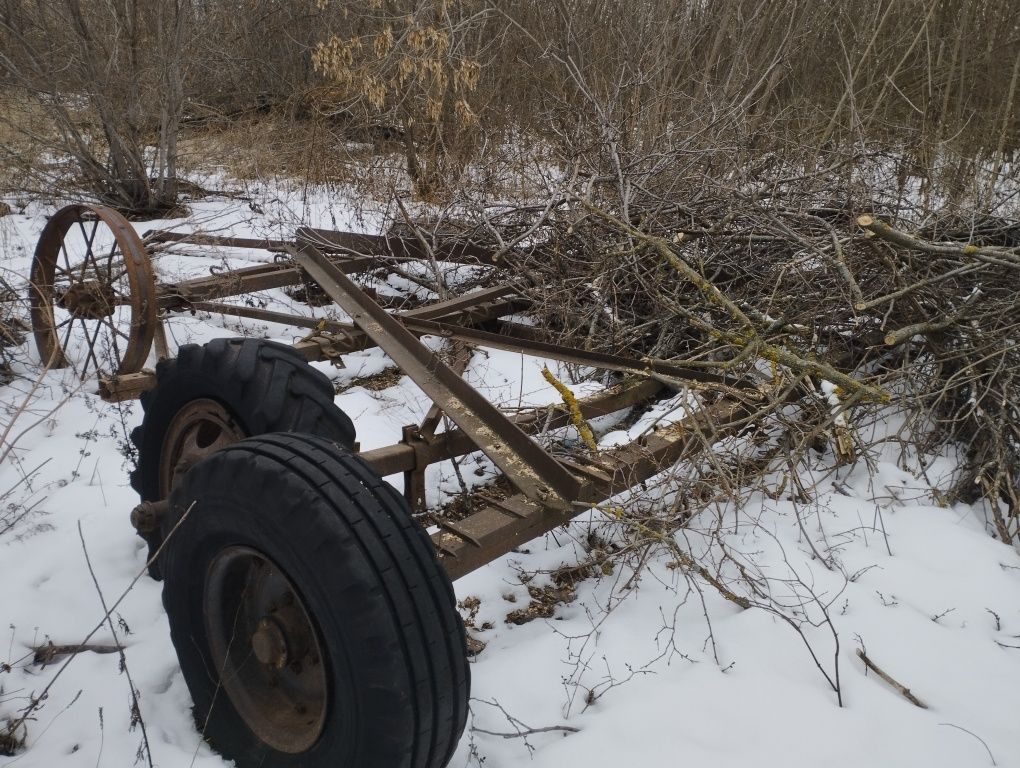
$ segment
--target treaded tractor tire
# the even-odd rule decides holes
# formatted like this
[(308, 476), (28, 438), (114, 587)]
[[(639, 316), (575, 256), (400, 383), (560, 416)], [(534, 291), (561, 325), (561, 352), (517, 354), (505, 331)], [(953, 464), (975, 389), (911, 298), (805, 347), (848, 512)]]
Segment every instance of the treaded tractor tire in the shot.
[(160, 487), (160, 471), (166, 433), (176, 414), (188, 403), (200, 399), (216, 400), (227, 408), (247, 436), (273, 432), (298, 431), (322, 436), (350, 449), (355, 442), (354, 424), (334, 403), (334, 390), (327, 377), (309, 365), (304, 357), (286, 345), (261, 339), (230, 338), (214, 340), (204, 345), (185, 345), (180, 348), (177, 358), (160, 361), (156, 368), (157, 386), (141, 395), (144, 416), (142, 424), (131, 432), (131, 439), (138, 451), (138, 466), (130, 475), (130, 484), (144, 501), (157, 501), (166, 495)]
[[(241, 767), (355, 768), (440, 768), (450, 761), (465, 726), (470, 682), (463, 625), (457, 612), (453, 590), (427, 535), (412, 519), (407, 503), (362, 460), (325, 439), (303, 434), (270, 434), (244, 440), (219, 450), (192, 467), (174, 489), (161, 531), (167, 539), (161, 559), (164, 576), (163, 599), (180, 665), (193, 698), (196, 723), (214, 749)], [(214, 573), (225, 552), (255, 552), (290, 584), (322, 651), (328, 695), (314, 743), (297, 751), (282, 751), (258, 736), (263, 715), (272, 726), (281, 708), (279, 696), (289, 683), (282, 678), (259, 688), (254, 635), (247, 634), (251, 614), (237, 604), (256, 591), (250, 569), (247, 582), (234, 576), (233, 588), (241, 600), (219, 599)], [(214, 652), (216, 625), (230, 628), (226, 654), (236, 653), (237, 666), (228, 668)], [(263, 704), (254, 722), (242, 715), (236, 703), (245, 699)], [(236, 701), (229, 685), (247, 685), (245, 676), (257, 680)]]

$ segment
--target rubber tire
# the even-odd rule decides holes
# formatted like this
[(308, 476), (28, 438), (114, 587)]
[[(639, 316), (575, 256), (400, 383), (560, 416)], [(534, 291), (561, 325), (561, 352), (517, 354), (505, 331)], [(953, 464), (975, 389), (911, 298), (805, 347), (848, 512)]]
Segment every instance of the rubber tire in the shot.
[[(164, 575), (163, 600), (184, 677), (193, 697), (195, 720), (212, 747), (239, 767), (370, 768), (440, 768), (450, 762), (466, 723), (470, 679), (463, 624), (457, 612), (452, 586), (426, 533), (413, 520), (406, 502), (361, 459), (319, 437), (297, 434), (276, 434), (250, 438), (222, 449), (196, 464), (172, 492), (162, 531), (168, 538), (161, 558)], [(300, 755), (273, 750), (255, 736), (234, 709), (219, 682), (208, 647), (203, 610), (204, 583), (209, 564), (222, 548), (235, 545), (250, 546), (274, 561), (298, 591), (305, 608), (318, 629), (332, 688), (324, 730), (315, 745)]]
[(254, 338), (220, 338), (203, 345), (185, 345), (180, 348), (177, 358), (160, 361), (156, 368), (157, 385), (140, 396), (144, 414), (142, 425), (132, 430), (131, 439), (138, 451), (138, 466), (130, 475), (131, 486), (144, 501), (158, 501), (161, 497), (159, 486), (159, 470), (164, 439), (169, 426), (180, 409), (193, 400), (205, 398), (216, 400), (226, 407), (249, 436), (271, 432), (298, 431), (326, 437), (349, 449), (355, 442), (355, 428), (351, 421), (334, 403), (335, 392), (328, 378), (307, 363), (304, 357), (287, 345)]

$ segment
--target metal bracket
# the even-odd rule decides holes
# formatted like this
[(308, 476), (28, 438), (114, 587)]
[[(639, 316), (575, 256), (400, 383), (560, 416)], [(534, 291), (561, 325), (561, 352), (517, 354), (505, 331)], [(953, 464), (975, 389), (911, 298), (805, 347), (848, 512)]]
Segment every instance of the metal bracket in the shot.
[(404, 472), (404, 494), (409, 505), (414, 512), (425, 512), (427, 508), (426, 501), (425, 472), (430, 462), (429, 442), (421, 435), (419, 426), (415, 424), (403, 426), (401, 443), (412, 448), (414, 457), (414, 466)]

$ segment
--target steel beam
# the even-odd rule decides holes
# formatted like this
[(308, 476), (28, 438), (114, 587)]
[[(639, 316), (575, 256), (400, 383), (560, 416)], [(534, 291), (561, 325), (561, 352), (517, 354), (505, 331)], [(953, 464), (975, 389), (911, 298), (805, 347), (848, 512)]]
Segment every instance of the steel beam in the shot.
[(181, 243), (250, 249), (259, 249), (274, 252), (285, 252), (287, 247), (293, 244), (291, 241), (209, 235), (198, 232), (192, 233), (181, 233), (164, 230), (149, 230), (142, 235), (146, 243)]
[[(324, 360), (346, 353), (365, 349), (375, 346), (370, 338), (353, 324), (311, 318), (248, 307), (199, 301), (188, 305), (195, 309), (322, 330), (331, 335), (297, 342), (294, 347), (310, 361)], [(436, 302), (407, 311), (401, 316), (415, 318), (440, 317), (446, 322), (477, 323), (489, 321), (526, 308), (529, 301), (513, 294), (513, 289), (508, 286), (498, 286), (444, 301)], [(116, 402), (137, 398), (142, 393), (156, 385), (155, 373), (144, 371), (136, 374), (103, 378), (99, 382), (99, 394), (107, 402)]]
[(497, 257), (493, 249), (461, 240), (439, 242), (431, 252), (416, 238), (397, 237), (385, 235), (373, 235), (306, 228), (299, 228), (296, 233), (297, 246), (310, 245), (321, 251), (332, 252), (338, 251), (358, 255), (384, 256), (404, 260), (418, 260), (429, 259), (433, 256), (439, 261), (496, 266), (507, 266), (506, 256)]
[(722, 384), (728, 383), (725, 378), (711, 373), (687, 368), (671, 361), (655, 358), (635, 358), (590, 351), (539, 340), (536, 334), (528, 333), (526, 337), (515, 335), (528, 327), (515, 324), (503, 324), (504, 333), (496, 333), (454, 325), (445, 322), (405, 316), (397, 317), (410, 330), (419, 334), (431, 334), (487, 347), (499, 349), (601, 369), (618, 371), (629, 374), (657, 374), (677, 379)]
[(580, 492), (580, 482), (573, 474), (535, 443), (497, 408), (453, 371), (396, 319), (379, 306), (313, 245), (306, 244), (290, 251), (295, 261), (307, 271), (326, 293), (344, 309), (361, 329), (447, 414), (526, 496), (552, 508), (569, 508)]
[[(186, 309), (189, 303), (240, 295), (277, 288), (300, 285), (305, 281), (302, 270), (289, 262), (277, 262), (238, 269), (157, 287), (160, 293), (159, 306), (163, 309)], [(375, 257), (352, 257), (337, 260), (337, 266), (348, 275), (382, 266)]]
[[(605, 470), (598, 473), (608, 479), (601, 481), (594, 479), (584, 489), (585, 500), (592, 506), (645, 480), (724, 437), (734, 434), (746, 425), (752, 409), (749, 405), (725, 398), (675, 424), (628, 445), (605, 452), (597, 461)], [(553, 510), (520, 494), (501, 500), (489, 499), (483, 508), (458, 522), (440, 523), (440, 531), (431, 535), (440, 561), (451, 579), (456, 579), (507, 553), (526, 542), (567, 522), (580, 512), (579, 508)]]

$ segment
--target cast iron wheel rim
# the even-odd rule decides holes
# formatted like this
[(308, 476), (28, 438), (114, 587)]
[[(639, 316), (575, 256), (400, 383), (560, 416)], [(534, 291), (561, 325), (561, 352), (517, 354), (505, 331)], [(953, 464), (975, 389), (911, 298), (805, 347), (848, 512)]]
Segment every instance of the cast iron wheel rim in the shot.
[(329, 690), (326, 667), (316, 629), (298, 593), (281, 569), (265, 555), (247, 546), (229, 546), (217, 553), (208, 566), (202, 603), (209, 646), (224, 691), (248, 728), (270, 747), (286, 754), (301, 754), (314, 746), (323, 732), (329, 708)]
[(60, 210), (49, 221), (40, 236), (31, 268), (30, 307), (33, 330), (42, 364), (54, 368), (72, 367), (82, 380), (94, 374), (99, 376), (132, 373), (140, 370), (148, 357), (158, 322), (155, 282), (151, 266), (142, 241), (127, 220), (115, 211), (101, 206), (71, 205)]
[(247, 437), (247, 433), (225, 406), (216, 400), (203, 398), (190, 401), (175, 414), (167, 429), (160, 455), (159, 478), (160, 498), (167, 498), (178, 481), (191, 467), (213, 452)]

